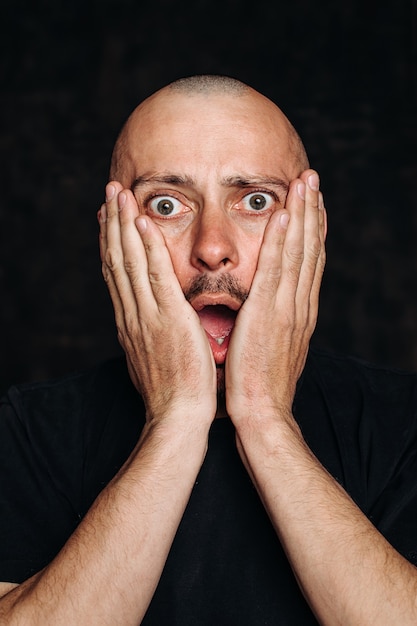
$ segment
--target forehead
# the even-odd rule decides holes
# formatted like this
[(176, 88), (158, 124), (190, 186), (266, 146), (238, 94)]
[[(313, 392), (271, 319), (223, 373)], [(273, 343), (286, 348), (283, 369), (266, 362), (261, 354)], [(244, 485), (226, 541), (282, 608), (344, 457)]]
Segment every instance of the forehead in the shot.
[(165, 172), (185, 174), (195, 179), (230, 176), (238, 174), (265, 176), (280, 176), (289, 180), (298, 175), (289, 122), (274, 104), (259, 94), (250, 91), (249, 95), (213, 94), (156, 94), (137, 109), (131, 117), (125, 129), (125, 150), (121, 170), (123, 184), (130, 185), (139, 176)]

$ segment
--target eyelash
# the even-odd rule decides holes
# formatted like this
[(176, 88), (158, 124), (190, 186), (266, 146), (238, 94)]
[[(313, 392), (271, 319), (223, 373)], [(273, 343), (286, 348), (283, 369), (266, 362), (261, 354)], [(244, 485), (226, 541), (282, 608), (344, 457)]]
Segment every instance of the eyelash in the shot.
[[(256, 189), (251, 189), (248, 193), (244, 194), (241, 199), (240, 202), (245, 198), (253, 194), (260, 193), (268, 195), (272, 197), (274, 201), (275, 202), (279, 202), (279, 199), (277, 195), (274, 191), (260, 188), (254, 188)], [(252, 212), (256, 214), (256, 210)], [(262, 214), (262, 211), (260, 211), (259, 214)]]
[[(154, 198), (158, 198), (171, 197), (175, 199), (180, 203), (185, 204), (182, 200), (175, 195), (175, 192), (170, 191), (166, 193), (160, 192), (151, 193), (144, 198), (143, 203), (147, 211), (149, 205)], [(175, 217), (180, 217), (177, 215), (172, 216), (168, 215), (166, 216), (162, 215), (158, 215), (158, 219), (167, 220), (173, 219)]]
[[(277, 195), (274, 191), (261, 188), (253, 188), (243, 195), (239, 201), (240, 203), (245, 198), (250, 195), (258, 193), (262, 193), (271, 196), (275, 202), (280, 202), (280, 201)], [(171, 191), (166, 193), (160, 192), (156, 193), (152, 193), (144, 197), (144, 206), (148, 206), (151, 201), (155, 198), (159, 197), (170, 196), (174, 198), (179, 202), (183, 203), (183, 201), (174, 194), (176, 193)], [(161, 215), (157, 218), (171, 220), (171, 216), (165, 216)], [(252, 211), (250, 212), (256, 214), (256, 211)], [(264, 212), (260, 211), (259, 213), (260, 215)]]

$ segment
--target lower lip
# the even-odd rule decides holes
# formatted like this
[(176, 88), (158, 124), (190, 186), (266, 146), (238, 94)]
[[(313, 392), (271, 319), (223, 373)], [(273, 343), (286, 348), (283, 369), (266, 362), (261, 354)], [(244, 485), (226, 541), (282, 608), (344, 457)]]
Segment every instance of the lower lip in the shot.
[(230, 339), (230, 334), (226, 337), (220, 346), (210, 334), (206, 333), (209, 341), (216, 365), (222, 365), (225, 361)]

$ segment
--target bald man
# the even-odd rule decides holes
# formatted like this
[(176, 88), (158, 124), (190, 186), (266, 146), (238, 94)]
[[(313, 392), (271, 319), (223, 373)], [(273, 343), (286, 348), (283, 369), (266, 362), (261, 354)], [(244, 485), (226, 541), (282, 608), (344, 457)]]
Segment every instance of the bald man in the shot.
[(13, 387), (3, 402), (0, 424), (1, 525), (0, 531), (0, 624), (101, 625), (200, 625), (416, 624), (417, 620), (417, 539), (416, 376), (392, 372), (348, 359), (307, 349), (315, 325), (325, 252), (326, 217), (317, 174), (309, 166), (303, 145), (287, 118), (272, 102), (243, 83), (224, 77), (203, 76), (178, 80), (147, 99), (130, 116), (115, 144), (105, 202), (98, 212), (103, 273), (113, 302), (118, 337), (127, 357), (54, 382)]

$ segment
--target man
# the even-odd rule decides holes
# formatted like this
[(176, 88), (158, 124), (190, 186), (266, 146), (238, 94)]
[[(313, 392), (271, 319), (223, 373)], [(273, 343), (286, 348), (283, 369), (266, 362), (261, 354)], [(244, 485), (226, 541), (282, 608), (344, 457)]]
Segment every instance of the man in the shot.
[(307, 351), (316, 320), (319, 288), (324, 262), (326, 219), (317, 173), (310, 169), (300, 139), (282, 112), (262, 95), (235, 80), (218, 77), (195, 77), (178, 81), (151, 96), (132, 113), (115, 146), (105, 201), (99, 212), (101, 256), (129, 375), (118, 359), (95, 370), (41, 385), (27, 385), (10, 391), (2, 409), (0, 467), (2, 476), (0, 538), (0, 624), (252, 624), (415, 624), (417, 619), (416, 534), (416, 376), (389, 372), (343, 358)]

